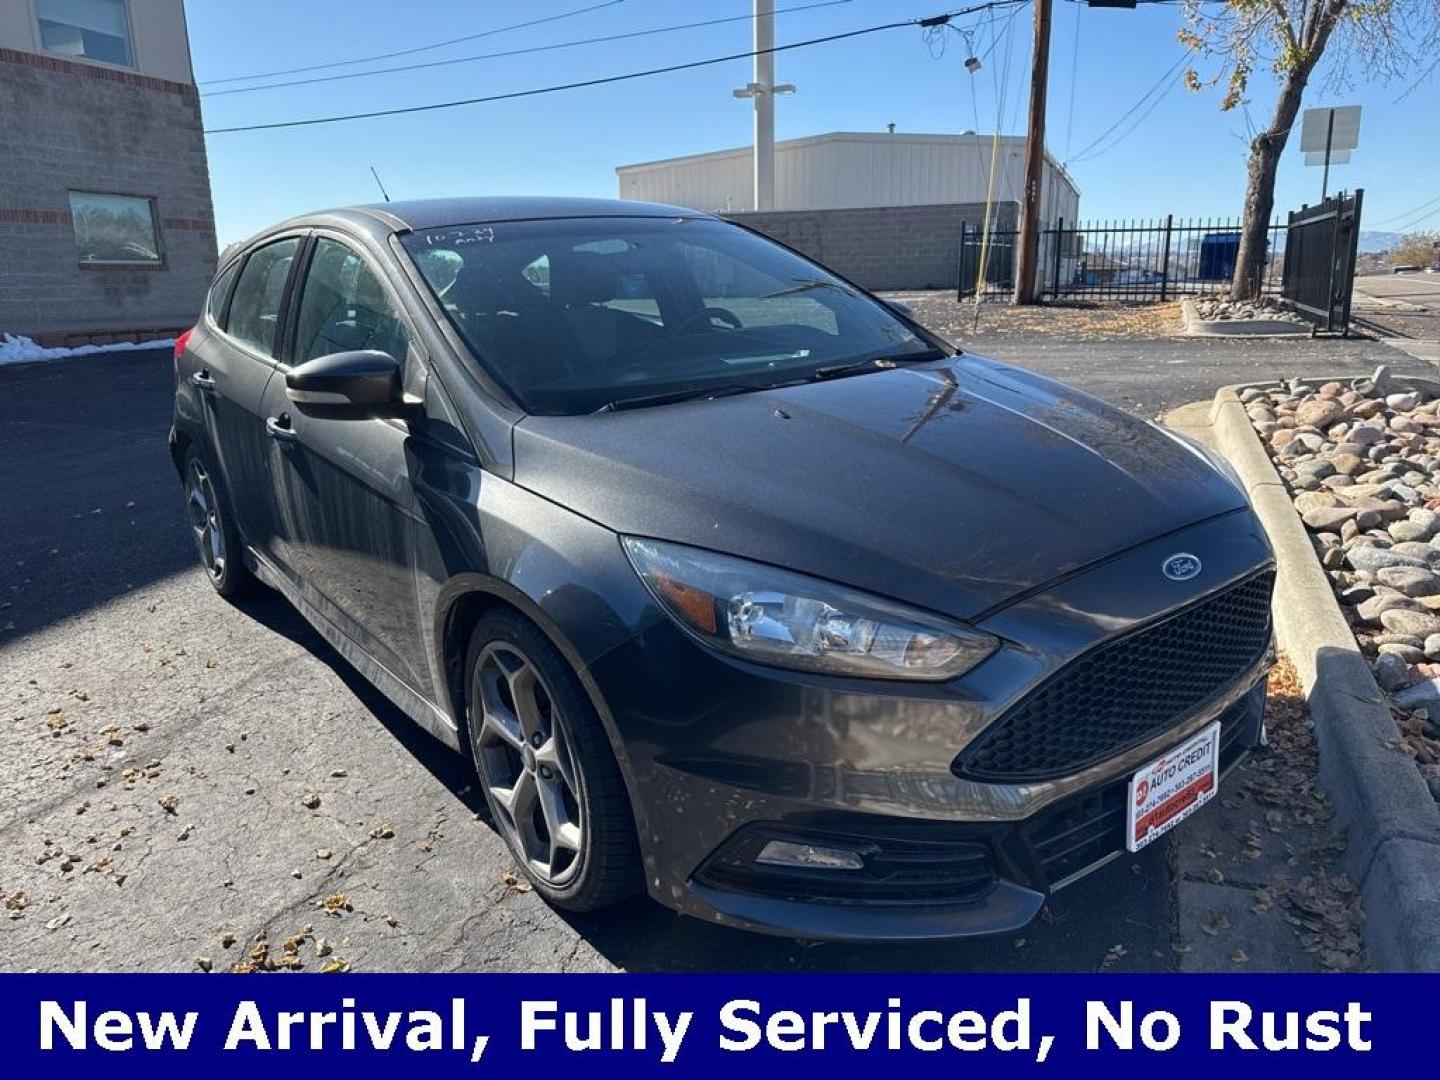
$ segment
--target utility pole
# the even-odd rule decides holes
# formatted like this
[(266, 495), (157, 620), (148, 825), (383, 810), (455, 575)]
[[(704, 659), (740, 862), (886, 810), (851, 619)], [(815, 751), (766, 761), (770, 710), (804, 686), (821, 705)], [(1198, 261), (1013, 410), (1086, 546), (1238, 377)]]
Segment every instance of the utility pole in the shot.
[(794, 84), (774, 84), (774, 0), (754, 0), (754, 80), (744, 88), (733, 91), (734, 97), (754, 99), (754, 211), (774, 209), (775, 150), (774, 127), (774, 95), (795, 92)]
[(1041, 205), (1041, 189), (1044, 166), (1044, 145), (1052, 0), (1035, 0), (1032, 76), (1025, 158), (1025, 174), (1022, 198), (1018, 261), (1014, 299), (1016, 304), (1034, 304), (1038, 298), (1037, 288)]

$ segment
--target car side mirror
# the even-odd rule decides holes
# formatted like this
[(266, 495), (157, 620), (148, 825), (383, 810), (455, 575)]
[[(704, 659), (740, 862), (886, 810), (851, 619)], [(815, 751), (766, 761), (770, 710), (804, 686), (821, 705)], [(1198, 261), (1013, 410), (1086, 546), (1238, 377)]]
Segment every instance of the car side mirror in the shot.
[(904, 318), (913, 321), (915, 320), (915, 315), (913, 309), (906, 303), (896, 300), (884, 300), (885, 305), (893, 311)]
[(311, 359), (286, 373), (286, 396), (304, 414), (327, 419), (407, 418), (415, 414), (415, 404), (403, 394), (400, 362), (386, 352), (376, 350), (361, 350), (335, 353)]

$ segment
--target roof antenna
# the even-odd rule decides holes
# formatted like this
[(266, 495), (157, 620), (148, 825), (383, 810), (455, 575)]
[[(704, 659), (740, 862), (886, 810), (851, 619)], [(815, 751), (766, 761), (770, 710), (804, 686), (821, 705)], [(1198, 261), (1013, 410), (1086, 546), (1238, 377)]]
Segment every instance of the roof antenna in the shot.
[(389, 203), (391, 200), (386, 189), (375, 168), (372, 163), (369, 168), (381, 192), (385, 202)]

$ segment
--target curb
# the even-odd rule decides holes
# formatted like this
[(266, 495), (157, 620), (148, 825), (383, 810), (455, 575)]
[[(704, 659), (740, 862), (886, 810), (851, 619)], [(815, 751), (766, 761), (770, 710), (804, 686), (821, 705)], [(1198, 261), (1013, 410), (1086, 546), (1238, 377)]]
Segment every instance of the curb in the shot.
[(1201, 337), (1293, 338), (1314, 336), (1310, 326), (1276, 319), (1230, 320), (1205, 320), (1200, 317), (1192, 299), (1181, 299), (1181, 306), (1186, 335)]
[[(1243, 389), (1273, 385), (1269, 382), (1226, 386), (1217, 392), (1211, 414), (1216, 447), (1232, 463), (1274, 548), (1277, 565), (1275, 620), (1278, 644), (1290, 656), (1308, 696), (1310, 715), (1320, 753), (1320, 780), (1350, 834), (1344, 868), (1359, 885), (1366, 910), (1364, 937), (1373, 965), (1384, 971), (1440, 971), (1440, 808), (1400, 747), (1399, 733), (1384, 693), (1380, 690), (1341, 610), (1305, 527), (1238, 397)], [(1391, 375), (1391, 384), (1440, 394), (1440, 380)]]

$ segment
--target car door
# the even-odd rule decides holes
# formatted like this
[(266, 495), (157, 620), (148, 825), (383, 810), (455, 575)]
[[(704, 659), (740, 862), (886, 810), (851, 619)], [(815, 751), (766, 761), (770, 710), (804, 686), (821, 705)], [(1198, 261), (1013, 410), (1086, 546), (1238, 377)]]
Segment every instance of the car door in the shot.
[(283, 373), (309, 360), (334, 353), (370, 349), (385, 351), (403, 362), (406, 392), (422, 397), (426, 370), (399, 304), (373, 264), (352, 244), (333, 235), (317, 234), (297, 278), (292, 340), (277, 377), (266, 392), (264, 410), (276, 464), (279, 544), (299, 592), (327, 618), (415, 690), (428, 695), (432, 689), (419, 624), (414, 574), (415, 526), (408, 425), (401, 420), (321, 418), (301, 412), (286, 396)]
[(272, 480), (268, 465), (269, 449), (264, 427), (263, 396), (275, 370), (275, 353), (288, 285), (301, 242), (300, 236), (288, 236), (263, 244), (248, 254), (238, 266), (232, 287), (221, 303), (218, 311), (211, 311), (205, 340), (192, 349), (194, 360), (187, 376), (205, 401), (205, 413), (210, 443), (217, 459), (237, 524), (247, 543), (263, 554), (272, 553), (274, 533)]

